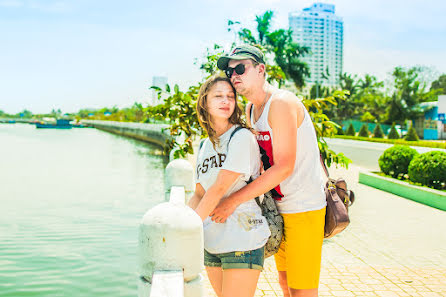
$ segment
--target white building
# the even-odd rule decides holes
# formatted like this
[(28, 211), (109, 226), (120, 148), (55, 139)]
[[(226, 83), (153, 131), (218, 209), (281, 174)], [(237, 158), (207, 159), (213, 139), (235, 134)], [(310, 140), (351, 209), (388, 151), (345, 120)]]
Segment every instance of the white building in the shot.
[(335, 15), (335, 6), (331, 4), (318, 3), (314, 3), (311, 7), (305, 8), (300, 12), (293, 12), (289, 14), (289, 24), (290, 28), (293, 32), (293, 40), (301, 45), (308, 46), (311, 50), (311, 54), (302, 59), (310, 66), (311, 77), (306, 82), (311, 85), (316, 83), (333, 86), (339, 84), (339, 76), (343, 70), (343, 21), (341, 17)]
[[(163, 90), (165, 90), (166, 85), (168, 82), (167, 77), (163, 76), (154, 76), (152, 80), (152, 86), (155, 86), (160, 88)], [(157, 105), (163, 103), (162, 100), (158, 99), (158, 95), (156, 91), (154, 90), (152, 90), (152, 105)]]

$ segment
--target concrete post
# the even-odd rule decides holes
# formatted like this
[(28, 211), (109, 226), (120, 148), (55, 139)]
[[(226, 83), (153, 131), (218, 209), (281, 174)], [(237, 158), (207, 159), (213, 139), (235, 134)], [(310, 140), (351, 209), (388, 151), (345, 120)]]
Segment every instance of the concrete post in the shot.
[(203, 278), (201, 274), (204, 268), (203, 263), (203, 231), (201, 218), (190, 208), (185, 205), (185, 188), (193, 192), (193, 173), (192, 166), (187, 161), (178, 159), (169, 163), (166, 169), (166, 188), (170, 190), (170, 201), (162, 203), (147, 211), (141, 222), (139, 233), (139, 270), (138, 297), (149, 297), (154, 275), (162, 275), (161, 271), (167, 271), (172, 272), (169, 277), (182, 275), (184, 283), (184, 297), (203, 297)]
[(183, 186), (185, 190), (185, 203), (189, 200), (194, 191), (195, 187), (194, 178), (194, 170), (191, 164), (187, 161), (183, 159), (175, 159), (166, 166), (165, 173), (165, 183), (166, 195), (165, 199), (167, 202), (170, 198), (170, 191), (173, 186)]

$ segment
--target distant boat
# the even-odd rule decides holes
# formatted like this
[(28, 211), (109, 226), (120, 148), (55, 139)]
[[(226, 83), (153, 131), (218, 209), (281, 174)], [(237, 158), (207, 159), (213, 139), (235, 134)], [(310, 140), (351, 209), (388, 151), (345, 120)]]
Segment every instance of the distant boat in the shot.
[(11, 124), (13, 124), (17, 122), (14, 120), (0, 120), (0, 123)]
[(49, 123), (36, 123), (36, 128), (46, 128), (63, 129), (71, 129), (72, 127), (71, 123), (70, 125), (70, 120), (64, 119), (58, 119), (55, 124)]

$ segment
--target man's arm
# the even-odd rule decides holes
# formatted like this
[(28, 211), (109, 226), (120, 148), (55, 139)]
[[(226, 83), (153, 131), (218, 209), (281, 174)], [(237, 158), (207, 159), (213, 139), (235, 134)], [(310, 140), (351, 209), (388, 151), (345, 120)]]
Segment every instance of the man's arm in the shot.
[(214, 209), (216, 207), (223, 196), (240, 175), (239, 173), (223, 169), (218, 173), (217, 178), (213, 185), (207, 190), (202, 198), (199, 202), (195, 210), (200, 217), (204, 221)]
[(296, 157), (297, 143), (297, 130), (303, 121), (304, 115), (303, 106), (293, 94), (287, 93), (275, 99), (271, 104), (268, 119), (270, 125), (273, 131), (273, 152), (274, 164), (255, 180), (235, 193), (222, 200), (216, 208), (211, 214), (212, 220), (223, 223), (226, 219), (240, 204), (256, 197), (274, 188), (289, 176), (293, 171)]

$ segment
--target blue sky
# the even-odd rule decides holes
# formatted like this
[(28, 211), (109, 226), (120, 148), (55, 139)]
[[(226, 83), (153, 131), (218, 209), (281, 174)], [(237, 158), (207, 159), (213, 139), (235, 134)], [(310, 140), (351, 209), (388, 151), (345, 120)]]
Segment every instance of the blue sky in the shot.
[[(218, 43), (228, 47), (234, 39), (234, 34), (227, 32), (227, 19), (239, 21), (246, 27), (254, 28), (254, 17), (269, 9), (275, 11), (274, 28), (288, 28), (288, 14), (311, 5), (313, 1), (297, 0), (197, 1), (144, 1), (30, 0), (0, 0), (0, 110), (10, 113), (16, 113), (26, 108), (35, 113), (44, 113), (59, 108), (64, 112), (75, 112), (82, 108), (119, 107), (130, 106), (136, 101), (146, 103), (151, 97), (150, 87), (153, 75), (165, 75), (171, 84), (177, 83), (184, 88), (200, 79), (202, 74), (194, 62), (203, 56), (206, 48)], [(336, 14), (344, 18), (344, 71), (359, 74), (370, 73), (382, 79), (396, 66), (426, 65), (433, 68), (435, 73), (446, 73), (446, 20), (444, 16), (446, 1), (388, 0), (341, 0), (324, 2), (336, 4)]]

